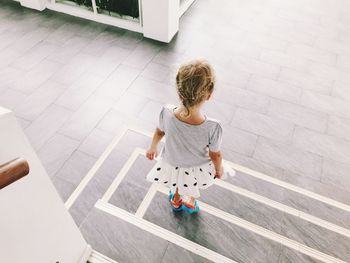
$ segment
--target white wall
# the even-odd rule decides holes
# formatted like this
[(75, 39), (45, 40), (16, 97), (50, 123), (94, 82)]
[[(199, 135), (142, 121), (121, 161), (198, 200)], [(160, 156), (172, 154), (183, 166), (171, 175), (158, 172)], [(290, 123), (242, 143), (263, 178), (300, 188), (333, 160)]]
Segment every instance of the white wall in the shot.
[(74, 263), (81, 262), (83, 255), (90, 249), (74, 222), (57, 193), (48, 176), (28, 141), (25, 137), (13, 113), (0, 107), (0, 165), (17, 157), (22, 157), (28, 161), (30, 166), (30, 174), (0, 191), (0, 262), (13, 263), (54, 263), (58, 261), (61, 263)]

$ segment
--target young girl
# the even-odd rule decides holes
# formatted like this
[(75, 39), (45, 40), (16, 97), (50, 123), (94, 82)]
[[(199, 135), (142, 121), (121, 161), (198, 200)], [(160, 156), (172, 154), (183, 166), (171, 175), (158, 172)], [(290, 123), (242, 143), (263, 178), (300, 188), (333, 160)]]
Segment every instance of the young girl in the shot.
[[(222, 156), (220, 151), (220, 147), (222, 138), (222, 127), (219, 121), (209, 118), (201, 113), (201, 109), (204, 103), (211, 98), (214, 87), (214, 72), (210, 65), (205, 61), (197, 60), (181, 66), (176, 77), (177, 90), (181, 102), (181, 106), (176, 106), (167, 105), (162, 108), (159, 118), (159, 125), (154, 134), (150, 148), (145, 155), (149, 160), (153, 160), (158, 155), (157, 146), (161, 139), (166, 136), (165, 146), (162, 153), (162, 158), (147, 175), (147, 181), (160, 183), (170, 188), (170, 199), (173, 210), (178, 211), (184, 210), (190, 213), (199, 212), (199, 207), (196, 200), (200, 195), (199, 189), (205, 189), (212, 185), (216, 178), (221, 178), (224, 170), (233, 176), (234, 171), (222, 162)], [(185, 202), (180, 196), (187, 197)]]

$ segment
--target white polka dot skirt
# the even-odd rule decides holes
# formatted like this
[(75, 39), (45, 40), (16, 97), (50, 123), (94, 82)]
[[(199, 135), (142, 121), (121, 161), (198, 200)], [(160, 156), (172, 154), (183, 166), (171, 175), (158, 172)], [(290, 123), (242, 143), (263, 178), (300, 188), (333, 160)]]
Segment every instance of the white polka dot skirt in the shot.
[[(198, 198), (200, 195), (200, 189), (205, 189), (214, 184), (215, 180), (215, 167), (211, 161), (207, 163), (200, 166), (188, 168), (176, 167), (172, 166), (162, 159), (161, 158), (147, 175), (147, 181), (154, 182), (162, 184), (170, 189), (174, 193), (178, 187), (180, 195), (191, 196)], [(233, 176), (235, 173), (233, 169), (225, 163), (223, 163), (224, 171), (224, 178), (227, 174)]]

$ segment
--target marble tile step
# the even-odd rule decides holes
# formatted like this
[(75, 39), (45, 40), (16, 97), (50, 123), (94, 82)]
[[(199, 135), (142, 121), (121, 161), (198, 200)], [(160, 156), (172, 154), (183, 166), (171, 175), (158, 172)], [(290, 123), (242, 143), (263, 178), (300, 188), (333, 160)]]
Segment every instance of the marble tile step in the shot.
[(213, 261), (211, 261), (191, 252), (137, 227), (132, 224), (98, 209), (94, 207), (80, 228), (82, 233), (87, 242), (91, 245), (93, 249), (118, 262), (129, 263), (170, 263), (175, 262), (198, 263), (208, 263)]
[[(200, 200), (205, 203), (243, 219), (272, 231), (288, 238), (296, 241), (309, 247), (350, 263), (350, 237), (346, 236), (305, 220), (296, 216), (286, 213), (259, 202), (222, 188), (217, 185), (213, 186), (202, 192)], [(341, 218), (345, 221), (349, 218)], [(337, 242), (332, 241), (337, 240)]]
[[(343, 227), (350, 229), (350, 213), (337, 208), (270, 183), (259, 179), (247, 174), (237, 172), (236, 176), (228, 179), (228, 182), (286, 205), (317, 217)], [(102, 184), (101, 190), (90, 189), (90, 192), (99, 192), (92, 201), (103, 194), (117, 175), (124, 164), (136, 147), (147, 149), (151, 139), (145, 135), (129, 130), (125, 134), (97, 172), (94, 178), (98, 185)], [(154, 162), (150, 162), (141, 155), (136, 161), (131, 170), (119, 186), (119, 190), (114, 193), (111, 199), (111, 203), (130, 212), (135, 212), (144, 192), (148, 189), (149, 184), (144, 178)], [(133, 202), (128, 202), (129, 198), (133, 198)], [(88, 186), (88, 188), (97, 188), (92, 186)], [(137, 194), (131, 195), (132, 191)], [(92, 206), (90, 201), (88, 207)], [(87, 202), (86, 200), (81, 202)]]
[(108, 203), (110, 203), (131, 213), (135, 214), (137, 210), (151, 186), (150, 182), (146, 181), (145, 176), (155, 163), (148, 160), (142, 155), (138, 156), (138, 157), (125, 176), (123, 180), (114, 193)]
[(205, 247), (238, 262), (252, 262), (257, 263), (276, 262), (281, 263), (287, 262), (287, 258), (291, 259), (295, 262), (301, 263), (320, 262), (301, 253), (285, 247), (279, 243), (273, 241), (230, 223), (203, 211), (197, 214), (191, 215), (184, 213), (173, 213), (170, 208), (167, 196), (161, 193), (157, 193), (143, 218), (179, 235)]
[(127, 131), (98, 169), (88, 184), (82, 192), (69, 210), (78, 226), (82, 223), (93, 207), (97, 200), (101, 198), (107, 190), (126, 162), (136, 147), (146, 148), (150, 142), (150, 138), (135, 132)]
[(228, 178), (227, 182), (255, 193), (266, 197), (270, 199), (304, 212), (330, 222), (345, 228), (350, 229), (350, 213), (344, 210), (312, 198), (271, 183), (242, 172), (237, 171), (236, 176)]

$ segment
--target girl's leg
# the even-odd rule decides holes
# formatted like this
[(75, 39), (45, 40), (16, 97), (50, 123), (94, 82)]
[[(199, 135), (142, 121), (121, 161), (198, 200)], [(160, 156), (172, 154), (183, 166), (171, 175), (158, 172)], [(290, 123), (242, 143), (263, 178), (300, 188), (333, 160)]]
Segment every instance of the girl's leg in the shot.
[(196, 199), (195, 198), (191, 196), (190, 199), (189, 203), (194, 206), (195, 204)]
[(181, 197), (178, 191), (178, 188), (176, 188), (176, 191), (174, 195), (174, 199), (173, 199), (175, 203), (179, 202), (181, 198)]

